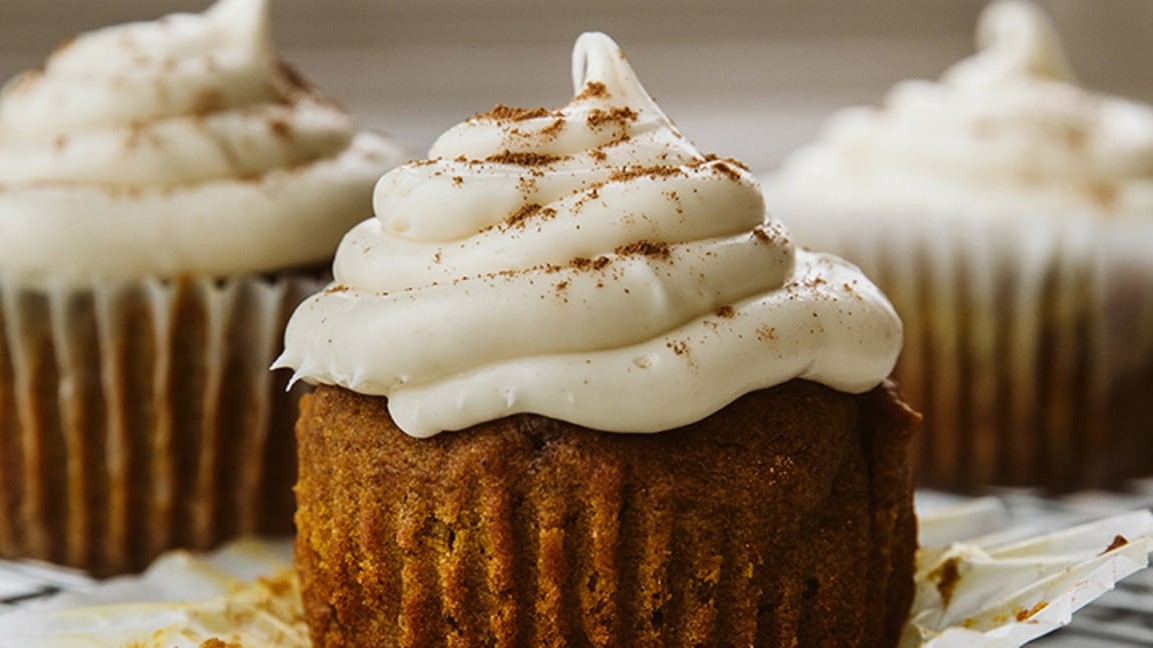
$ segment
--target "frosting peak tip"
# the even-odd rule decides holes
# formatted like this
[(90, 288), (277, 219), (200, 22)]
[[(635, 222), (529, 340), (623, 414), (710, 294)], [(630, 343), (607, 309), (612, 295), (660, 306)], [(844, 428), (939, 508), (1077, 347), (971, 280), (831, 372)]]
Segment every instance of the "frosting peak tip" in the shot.
[(575, 41), (572, 58), (573, 93), (579, 96), (590, 83), (603, 83), (616, 103), (644, 108), (659, 112), (655, 103), (642, 85), (621, 49), (613, 39), (606, 34), (594, 31), (581, 34)]
[(205, 16), (241, 37), (241, 42), (251, 43), (259, 47), (270, 43), (270, 0), (219, 0), (205, 12)]
[(1017, 70), (1022, 70), (1033, 75), (1050, 78), (1072, 80), (1073, 74), (1063, 51), (1057, 31), (1051, 19), (1041, 8), (1026, 0), (999, 0), (990, 5), (981, 13), (977, 28), (977, 46), (983, 58), (1010, 63)]

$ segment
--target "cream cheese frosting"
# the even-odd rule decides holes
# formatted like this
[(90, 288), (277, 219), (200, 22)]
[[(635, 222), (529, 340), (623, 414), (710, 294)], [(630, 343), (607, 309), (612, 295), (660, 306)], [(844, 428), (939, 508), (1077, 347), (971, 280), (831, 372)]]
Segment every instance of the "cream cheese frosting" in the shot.
[(869, 390), (888, 376), (901, 346), (901, 325), (888, 302), (857, 269), (835, 257), (794, 249), (785, 228), (767, 215), (757, 181), (737, 162), (700, 154), (648, 96), (615, 43), (602, 33), (585, 33), (574, 49), (574, 100), (558, 110), (497, 107), (448, 130), (432, 146), (428, 159), (404, 165), (381, 177), (374, 194), (375, 216), (349, 231), (336, 254), (333, 285), (300, 305), (288, 325), (285, 350), (275, 366), (295, 368), (295, 378), (387, 397), (390, 414), (405, 433), (421, 438), (526, 411), (604, 431), (645, 433), (671, 429), (699, 420), (748, 392), (803, 377), (849, 393)]
[(328, 101), (278, 61), (270, 43), (267, 0), (222, 0), (202, 14), (175, 14), (155, 21), (113, 26), (81, 35), (51, 54), (44, 67), (15, 76), (0, 92), (0, 268), (30, 277), (226, 275), (271, 270), (326, 260), (347, 228), (370, 214), (370, 189), (381, 173), (403, 160), (400, 148), (377, 135), (359, 131), (347, 112)]
[(1153, 107), (1081, 88), (1071, 72), (1053, 25), (1042, 11), (1030, 3), (1008, 0), (989, 5), (978, 22), (978, 53), (948, 69), (939, 82), (909, 81), (896, 85), (879, 108), (849, 108), (833, 116), (818, 141), (795, 152), (769, 180), (766, 189), (773, 207), (794, 199), (844, 208), (913, 209), (944, 206), (961, 213), (1001, 214), (1033, 211), (1057, 214), (1085, 213), (1121, 216), (1153, 214)]

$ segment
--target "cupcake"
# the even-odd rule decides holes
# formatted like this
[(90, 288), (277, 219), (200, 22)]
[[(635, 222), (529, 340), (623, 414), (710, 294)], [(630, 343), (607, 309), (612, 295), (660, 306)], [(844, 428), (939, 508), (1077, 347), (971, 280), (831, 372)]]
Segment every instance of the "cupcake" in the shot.
[(205, 548), (233, 534), (291, 532), (296, 394), (285, 394), (285, 380), (267, 375), (291, 309), (328, 280), (327, 264), (345, 230), (371, 212), (371, 184), (400, 160), (399, 148), (378, 135), (359, 133), (350, 117), (277, 60), (269, 42), (266, 1), (223, 0), (201, 15), (172, 15), (155, 22), (123, 25), (80, 35), (53, 53), (43, 68), (12, 78), (0, 98), (0, 556), (44, 559), (105, 574), (140, 568), (167, 547)]
[(1034, 5), (1018, 2), (999, 2), (989, 6), (980, 18), (977, 54), (949, 69), (939, 82), (909, 81), (894, 87), (880, 107), (848, 109), (834, 116), (819, 140), (794, 152), (765, 182), (766, 203), (789, 225), (799, 244), (832, 250), (857, 264), (885, 291), (905, 323), (905, 348), (894, 375), (913, 405), (926, 413), (918, 472), (921, 484), (966, 490), (990, 485), (1041, 486), (1056, 490), (1120, 485), (1127, 478), (1153, 474), (1153, 242), (1153, 107), (1083, 89), (1073, 78), (1050, 21)]
[(297, 429), (299, 465), (296, 555), (307, 622), (316, 645), (893, 645), (910, 603), (915, 539), (910, 444), (918, 418), (884, 381), (900, 349), (901, 325), (890, 305), (857, 269), (832, 256), (795, 250), (783, 225), (767, 216), (756, 180), (739, 162), (698, 153), (646, 94), (617, 46), (603, 34), (587, 33), (576, 42), (573, 71), (576, 96), (562, 109), (497, 107), (450, 129), (435, 142), (426, 160), (404, 164), (381, 178), (374, 195), (375, 216), (349, 231), (336, 254), (333, 284), (304, 302), (290, 318), (280, 365), (319, 387), (303, 399)]

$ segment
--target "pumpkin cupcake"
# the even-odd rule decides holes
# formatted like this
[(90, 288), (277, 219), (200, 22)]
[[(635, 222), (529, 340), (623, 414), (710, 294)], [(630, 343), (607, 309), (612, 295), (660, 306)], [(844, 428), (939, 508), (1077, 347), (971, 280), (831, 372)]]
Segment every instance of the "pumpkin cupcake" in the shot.
[(887, 301), (855, 268), (834, 257), (795, 249), (784, 226), (767, 216), (757, 182), (738, 162), (700, 154), (647, 95), (614, 42), (601, 33), (580, 36), (574, 51), (574, 100), (560, 109), (497, 107), (448, 130), (433, 146), (427, 160), (402, 165), (379, 180), (374, 198), (376, 216), (352, 228), (336, 254), (333, 284), (301, 305), (290, 319), (280, 364), (320, 387), (303, 401), (298, 427), (299, 467), (296, 556), (308, 624), (316, 645), (425, 645), (455, 641), (479, 645), (894, 645), (910, 603), (915, 539), (909, 445), (918, 419), (884, 382), (901, 347), (901, 325)]

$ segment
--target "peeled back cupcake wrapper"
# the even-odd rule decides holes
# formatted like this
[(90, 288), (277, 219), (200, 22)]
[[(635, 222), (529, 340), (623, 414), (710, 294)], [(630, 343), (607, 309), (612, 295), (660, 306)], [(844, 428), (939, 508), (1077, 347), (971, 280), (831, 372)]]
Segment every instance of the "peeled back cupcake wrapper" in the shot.
[[(1146, 510), (1117, 515), (1098, 521), (1012, 543), (986, 545), (979, 539), (922, 549), (918, 558), (917, 593), (901, 645), (931, 648), (1021, 645), (1069, 623), (1074, 612), (1114, 587), (1116, 582), (1146, 567), (1153, 552), (1153, 514)], [(935, 523), (949, 525), (948, 515)]]
[(320, 279), (302, 275), (277, 278), (112, 281), (81, 285), (57, 282), (33, 287), (5, 274), (0, 277), (0, 477), (0, 555), (31, 557), (85, 567), (104, 574), (139, 567), (172, 545), (205, 548), (235, 533), (290, 531), (294, 450), (289, 430), (295, 415), (295, 394), (284, 393), (285, 375), (268, 373), (287, 314), (302, 298), (322, 285)]
[(850, 215), (826, 210), (796, 211), (790, 226), (801, 243), (837, 251), (858, 265), (883, 288), (905, 323), (905, 349), (894, 375), (912, 404), (926, 411), (919, 478), (928, 485), (957, 488), (989, 483), (1040, 484), (1063, 490), (1135, 476), (1153, 470), (1153, 443), (1147, 423), (1153, 416), (1153, 402), (1147, 398), (1153, 382), (1153, 261), (1147, 250), (1153, 239), (1153, 224), (1130, 220), (1099, 222), (1092, 219), (1021, 215), (1005, 218), (954, 215), (913, 219), (903, 215), (874, 213)]

